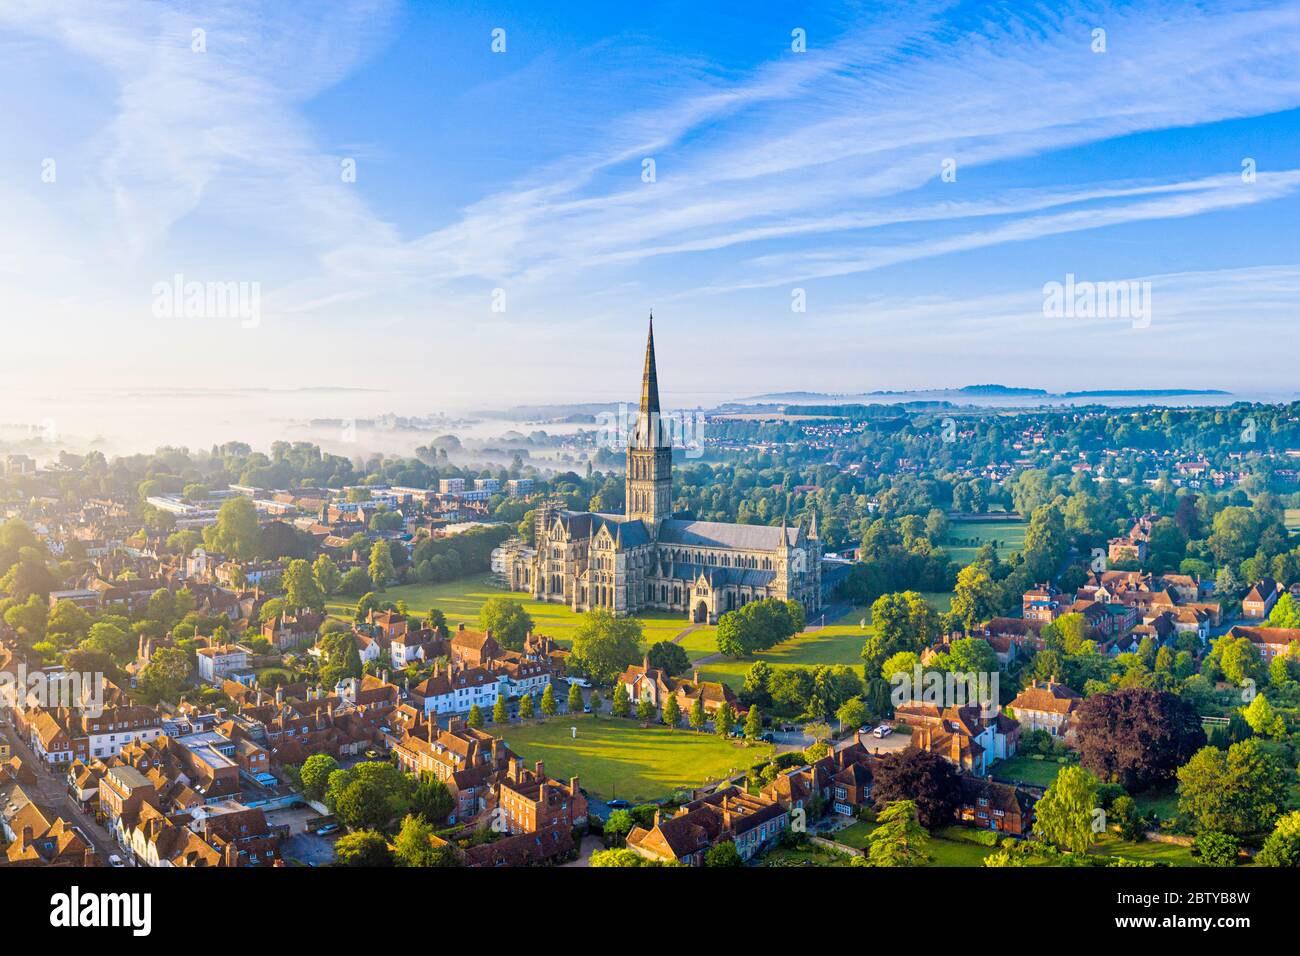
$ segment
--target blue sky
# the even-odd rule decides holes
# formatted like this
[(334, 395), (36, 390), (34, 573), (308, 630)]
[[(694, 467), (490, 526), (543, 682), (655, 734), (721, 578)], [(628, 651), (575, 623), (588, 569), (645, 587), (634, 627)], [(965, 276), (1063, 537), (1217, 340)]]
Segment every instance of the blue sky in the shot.
[[(1300, 278), (1300, 8), (1293, 3), (951, 4), (601, 4), (335, 2), (100, 3), (8, 0), (0, 9), (0, 294), (15, 386), (56, 381), (86, 386), (371, 386), (405, 392), (430, 405), (627, 398), (635, 389), (646, 312), (655, 309), (663, 389), (682, 404), (795, 388), (841, 392), (995, 381), (1060, 389), (1193, 386), (1292, 391)], [(1042, 286), (1070, 273), (1082, 280), (1152, 282), (1152, 321), (1044, 317)], [(261, 313), (253, 325), (224, 317), (160, 318), (151, 311), (155, 285), (179, 273), (189, 281), (258, 283)], [(806, 32), (806, 52), (791, 50), (792, 30)], [(496, 28), (505, 30), (505, 53), (490, 49)], [(806, 296), (806, 312), (791, 311), (794, 289)], [(355, 161), (355, 183), (340, 176), (343, 161)], [(654, 159), (655, 182), (642, 181), (644, 160)], [(941, 178), (944, 160), (955, 160), (956, 180)], [(40, 178), (47, 159), (57, 164), (53, 183)]]

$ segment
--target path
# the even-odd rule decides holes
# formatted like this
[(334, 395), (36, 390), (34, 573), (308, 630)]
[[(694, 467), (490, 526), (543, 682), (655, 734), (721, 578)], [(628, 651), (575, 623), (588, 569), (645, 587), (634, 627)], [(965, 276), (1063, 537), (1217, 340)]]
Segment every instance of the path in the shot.
[(688, 635), (706, 625), (696, 623), (689, 626), (678, 633), (670, 640), (673, 644), (680, 644)]

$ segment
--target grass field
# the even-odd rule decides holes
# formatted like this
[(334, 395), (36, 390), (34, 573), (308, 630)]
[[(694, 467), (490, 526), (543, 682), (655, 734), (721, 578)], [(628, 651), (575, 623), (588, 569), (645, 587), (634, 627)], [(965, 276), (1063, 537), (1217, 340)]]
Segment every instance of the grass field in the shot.
[[(395, 602), (405, 600), (410, 613), (422, 616), (431, 607), (437, 607), (445, 613), (452, 625), (464, 623), (469, 627), (477, 627), (480, 607), (491, 597), (507, 597), (519, 601), (533, 620), (535, 632), (553, 637), (565, 647), (571, 642), (573, 629), (578, 625), (579, 615), (564, 605), (535, 601), (526, 593), (505, 591), (493, 586), (490, 574), (481, 574), (449, 582), (430, 585), (419, 584), (391, 587), (380, 594), (381, 600)], [(643, 623), (645, 642), (649, 644), (671, 639), (690, 625), (683, 614), (649, 613), (636, 616)], [(357, 602), (353, 600), (335, 600), (326, 605), (330, 613), (350, 618)]]
[(1300, 508), (1287, 508), (1285, 511), (1285, 525), (1288, 531), (1293, 534), (1300, 533)]
[(1167, 843), (1148, 841), (1137, 843), (1123, 840), (1113, 834), (1105, 834), (1089, 851), (1090, 853), (1117, 856), (1133, 860), (1157, 862), (1180, 867), (1196, 866), (1200, 865), (1192, 855), (1189, 847)]
[(1053, 757), (1042, 760), (1035, 760), (1026, 754), (999, 761), (991, 768), (991, 775), (1003, 780), (1019, 781), (1034, 786), (1048, 787), (1052, 784), (1062, 766)]
[[(997, 847), (983, 846), (966, 840), (945, 838), (942, 830), (932, 835), (924, 850), (931, 858), (929, 867), (980, 867), (985, 857), (996, 851)], [(834, 841), (859, 849), (865, 849), (868, 837), (875, 827), (874, 823), (859, 821), (832, 834)]]
[[(638, 721), (618, 718), (584, 716), (558, 717), (541, 724), (512, 725), (498, 730), (512, 750), (519, 754), (527, 766), (542, 759), (549, 775), (562, 780), (578, 775), (581, 785), (595, 796), (640, 801), (668, 797), (676, 790), (686, 789), (714, 781), (771, 758), (772, 746), (763, 744), (749, 745), (683, 729), (673, 731), (661, 726), (642, 727)], [(577, 727), (577, 739), (572, 738), (571, 727)]]
[[(722, 681), (735, 689), (740, 687), (746, 673), (756, 660), (763, 660), (775, 667), (807, 667), (843, 664), (857, 667), (861, 664), (861, 649), (868, 636), (872, 633), (869, 608), (855, 608), (840, 618), (818, 629), (806, 631), (767, 651), (739, 660), (721, 659), (702, 666), (702, 675), (705, 679)], [(938, 611), (947, 611), (951, 601), (950, 593), (925, 593), (926, 598)], [(687, 642), (703, 641), (700, 631), (687, 637)], [(715, 643), (709, 653), (717, 653)]]
[(1023, 549), (1026, 524), (1023, 520), (995, 521), (970, 521), (956, 520), (951, 522), (948, 543), (943, 548), (958, 565), (964, 565), (973, 560), (979, 547), (986, 542), (995, 542), (1000, 558), (1006, 558), (1011, 552)]

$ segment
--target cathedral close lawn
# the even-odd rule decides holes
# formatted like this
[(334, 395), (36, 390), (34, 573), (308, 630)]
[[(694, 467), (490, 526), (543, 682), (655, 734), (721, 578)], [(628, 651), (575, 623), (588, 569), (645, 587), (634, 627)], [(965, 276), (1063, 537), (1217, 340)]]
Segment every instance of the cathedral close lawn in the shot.
[[(718, 780), (733, 771), (740, 772), (771, 757), (774, 748), (766, 744), (745, 745), (739, 741), (721, 739), (712, 734), (699, 734), (685, 727), (672, 731), (656, 724), (644, 728), (638, 720), (602, 716), (598, 719), (585, 715), (572, 718), (560, 715), (541, 724), (525, 723), (494, 728), (529, 767), (537, 760), (544, 761), (547, 775), (563, 780), (576, 775), (589, 794), (605, 800), (617, 798), (638, 802), (669, 797), (675, 792)], [(571, 728), (577, 726), (577, 739), (572, 739)]]

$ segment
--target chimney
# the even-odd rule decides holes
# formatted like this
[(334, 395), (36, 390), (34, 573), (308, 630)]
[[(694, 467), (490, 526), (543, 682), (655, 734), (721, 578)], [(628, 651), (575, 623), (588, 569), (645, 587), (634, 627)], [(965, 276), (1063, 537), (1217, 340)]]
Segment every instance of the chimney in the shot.
[(571, 795), (575, 797), (579, 795), (580, 791), (579, 781), (579, 777), (574, 776), (569, 779), (569, 787)]
[(428, 716), (428, 733), (430, 745), (436, 742), (437, 737), (436, 732), (436, 719), (431, 711)]
[(643, 657), (643, 671), (649, 671), (649, 663), (648, 652)]
[(457, 627), (458, 632), (466, 630), (465, 629), (465, 624), (462, 622), (458, 624), (458, 629)]
[(661, 815), (661, 811), (657, 806), (654, 812), (653, 824), (653, 828), (658, 828), (660, 824)]
[(540, 760), (535, 763), (535, 774), (540, 779), (545, 779), (544, 768), (544, 762)]
[(518, 782), (520, 762), (516, 757), (511, 757), (508, 762), (508, 775), (509, 779), (516, 782)]
[(699, 669), (695, 668), (692, 673), (692, 683), (698, 685), (700, 681), (699, 678)]

